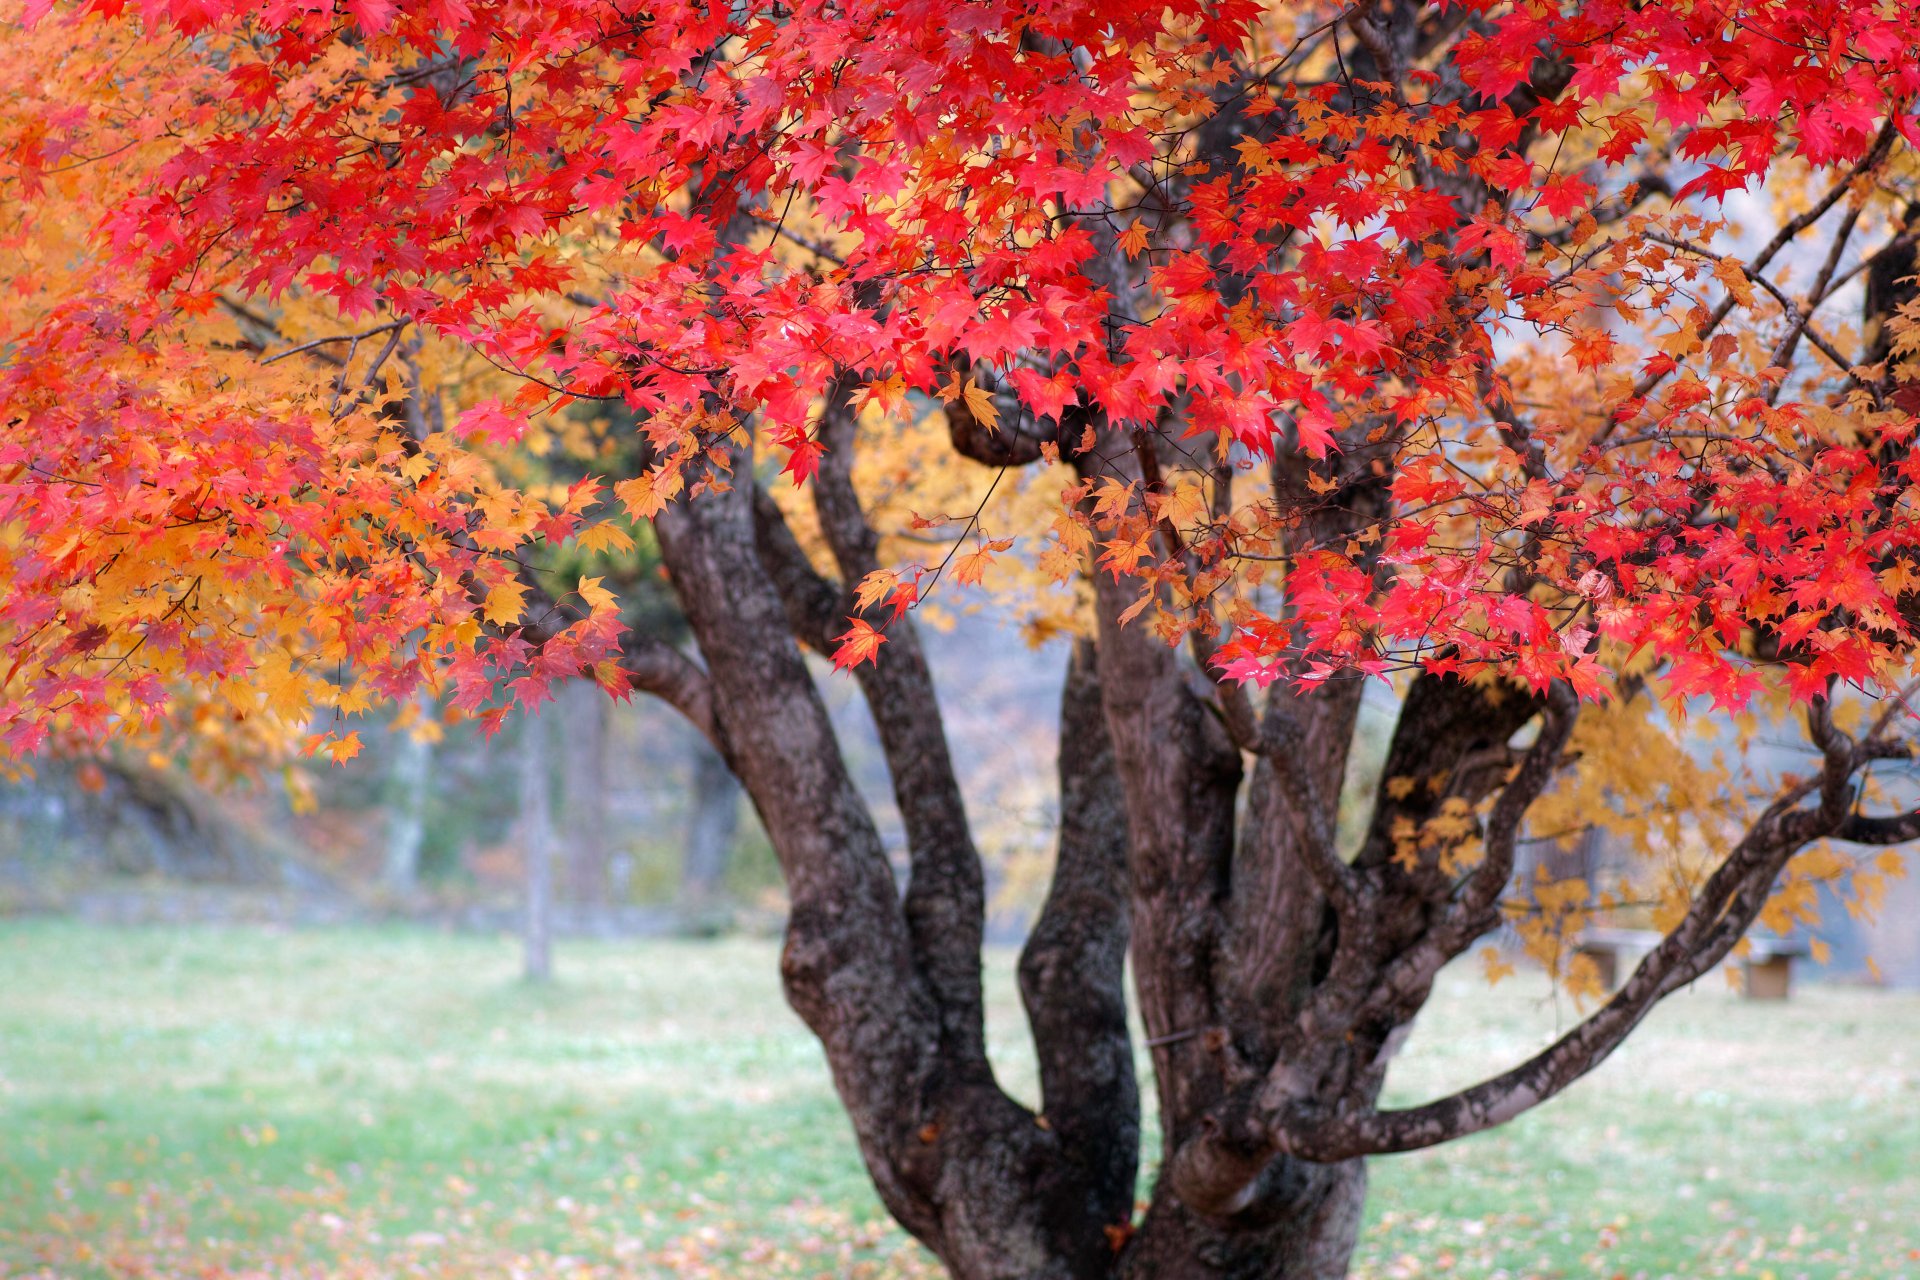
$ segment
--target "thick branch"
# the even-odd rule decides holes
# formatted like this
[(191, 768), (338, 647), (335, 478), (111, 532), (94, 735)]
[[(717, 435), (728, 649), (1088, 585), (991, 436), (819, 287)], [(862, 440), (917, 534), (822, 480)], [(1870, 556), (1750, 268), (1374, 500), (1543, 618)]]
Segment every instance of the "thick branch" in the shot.
[(1130, 1216), (1139, 1151), (1139, 1100), (1126, 1013), (1124, 974), (1128, 933), (1127, 830), (1124, 802), (1102, 704), (1093, 642), (1075, 641), (1061, 704), (1059, 772), (1061, 819), (1058, 856), (1046, 902), (1022, 952), (1019, 969), (1020, 989), (1033, 1034), (1040, 1070), (1044, 1114), (1069, 1154), (1086, 1166), (1091, 1192), (1102, 1199), (1102, 1221), (1119, 1224)]
[[(1225, 1020), (1214, 972), (1231, 885), (1235, 806), (1242, 770), (1240, 753), (1191, 683), (1203, 682), (1144, 622), (1122, 623), (1136, 588), (1106, 573), (1095, 576), (1100, 688), (1128, 814), (1135, 979), (1149, 1042), (1154, 1048), (1162, 1125), (1172, 1146), (1225, 1091), (1238, 1054), (1220, 1028)], [(1108, 428), (1097, 448), (1079, 458), (1083, 476), (1138, 480), (1138, 462), (1126, 437)]]
[(950, 441), (957, 454), (983, 465), (995, 467), (1022, 467), (1038, 461), (1045, 456), (1044, 445), (1057, 442), (1058, 433), (1036, 423), (1033, 430), (1020, 424), (1013, 414), (1003, 423), (991, 427), (977, 420), (963, 396), (956, 396), (946, 407)]
[(1404, 819), (1418, 825), (1439, 811), (1444, 797), (1456, 796), (1476, 802), (1502, 780), (1511, 761), (1505, 746), (1515, 733), (1542, 710), (1543, 700), (1514, 685), (1465, 681), (1456, 676), (1422, 673), (1414, 679), (1403, 702), (1384, 767), (1365, 841), (1356, 862), (1367, 869), (1391, 864), (1394, 851), (1393, 831)]
[(1901, 844), (1920, 839), (1920, 810), (1902, 815), (1882, 816), (1850, 815), (1834, 834), (1835, 838), (1852, 843), (1873, 846)]
[(1418, 1011), (1440, 970), (1498, 923), (1497, 901), (1512, 875), (1520, 830), (1529, 807), (1543, 794), (1563, 762), (1563, 753), (1578, 714), (1578, 701), (1564, 682), (1551, 688), (1540, 733), (1500, 792), (1487, 822), (1483, 858), (1415, 943), (1400, 953), (1386, 966), (1353, 1019), (1364, 1024), (1402, 1026)]
[[(674, 503), (656, 518), (664, 560), (711, 676), (714, 709), (728, 761), (749, 792), (781, 864), (792, 902), (781, 969), (790, 1002), (821, 1040), (877, 1187), (893, 1213), (922, 1239), (940, 1240), (940, 1210), (897, 1162), (928, 1093), (938, 1023), (931, 995), (918, 978), (889, 860), (876, 829), (845, 767), (825, 707), (790, 633), (784, 606), (761, 563), (755, 542), (751, 487), (745, 484)], [(752, 460), (742, 446), (731, 446), (733, 475), (751, 475)]]
[[(1281, 1150), (1313, 1160), (1329, 1161), (1424, 1148), (1496, 1126), (1551, 1098), (1605, 1060), (1660, 1000), (1723, 961), (1758, 916), (1781, 869), (1808, 841), (1833, 833), (1843, 824), (1851, 777), (1864, 756), (1852, 739), (1832, 728), (1818, 702), (1810, 718), (1810, 732), (1823, 745), (1824, 767), (1817, 782), (1794, 785), (1767, 809), (1695, 894), (1689, 910), (1611, 999), (1556, 1043), (1514, 1069), (1446, 1098), (1411, 1109), (1378, 1112), (1364, 1106), (1328, 1109), (1319, 1100), (1282, 1097), (1276, 1089), (1268, 1097), (1275, 1144)], [(1802, 809), (1801, 802), (1817, 788), (1818, 806)]]
[(832, 632), (846, 615), (841, 589), (817, 572), (793, 534), (777, 504), (767, 492), (756, 484), (753, 495), (754, 534), (759, 557), (783, 604), (793, 633), (806, 647), (826, 657), (833, 652)]
[(1487, 824), (1484, 861), (1473, 872), (1457, 904), (1456, 917), (1468, 933), (1467, 942), (1494, 922), (1487, 916), (1513, 873), (1518, 836), (1527, 811), (1542, 795), (1563, 763), (1563, 754), (1579, 712), (1578, 699), (1565, 682), (1555, 684), (1548, 694), (1546, 711), (1539, 734), (1522, 759), (1515, 775), (1505, 784), (1495, 802)]
[[(964, 1070), (990, 1077), (985, 1052), (980, 953), (984, 930), (984, 877), (945, 737), (937, 693), (911, 618), (903, 615), (886, 624), (887, 644), (855, 671), (879, 733), (908, 841), (911, 871), (904, 905), (915, 954), (942, 1006), (942, 1029)], [(829, 390), (820, 433), (826, 449), (814, 487), (815, 508), (844, 580), (851, 585), (877, 569), (877, 536), (868, 523), (852, 480), (858, 428), (851, 402), (851, 379), (841, 379)]]

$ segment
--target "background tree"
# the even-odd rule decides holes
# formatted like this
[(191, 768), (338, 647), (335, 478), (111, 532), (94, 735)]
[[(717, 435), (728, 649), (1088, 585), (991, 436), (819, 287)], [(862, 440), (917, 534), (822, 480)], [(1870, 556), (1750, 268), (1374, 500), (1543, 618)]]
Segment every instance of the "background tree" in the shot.
[(587, 681), (573, 681), (566, 688), (558, 714), (566, 729), (562, 745), (561, 773), (565, 821), (564, 843), (569, 898), (586, 913), (602, 912), (609, 906), (611, 885), (606, 786), (608, 707), (606, 698)]
[(551, 981), (554, 926), (554, 827), (551, 814), (552, 773), (549, 746), (553, 727), (536, 715), (529, 715), (521, 721), (519, 835), (525, 881), (523, 945), (523, 973), (528, 982), (543, 983)]
[(704, 741), (695, 746), (691, 767), (679, 906), (688, 925), (696, 931), (722, 927), (726, 875), (739, 828), (740, 788), (725, 760)]
[[(958, 1276), (1331, 1276), (1346, 1269), (1370, 1155), (1429, 1146), (1499, 1124), (1565, 1089), (1621, 1043), (1655, 1003), (1725, 959), (1756, 920), (1804, 918), (1817, 884), (1873, 876), (1823, 842), (1885, 847), (1920, 835), (1920, 816), (1866, 816), (1868, 766), (1909, 756), (1901, 691), (1913, 672), (1912, 415), (1895, 394), (1917, 343), (1909, 305), (1895, 305), (1880, 366), (1830, 318), (1848, 283), (1905, 250), (1916, 18), (1880, 4), (1311, 5), (728, 5), (349, 0), (340, 10), (193, 3), (42, 16), (32, 93), (10, 107), (8, 157), (27, 229), (58, 215), (73, 165), (111, 164), (85, 199), (114, 250), (75, 276), (25, 282), (1, 389), (18, 428), (1, 450), (9, 750), (161, 720), (176, 687), (212, 689), (238, 713), (353, 710), (434, 683), (490, 725), (583, 674), (664, 697), (703, 731), (749, 791), (780, 859), (792, 902), (781, 972), (790, 1001), (819, 1037), (881, 1198)], [(998, 557), (1021, 558), (1085, 605), (1062, 702), (1061, 821), (1055, 878), (1020, 965), (1044, 1094), (1036, 1113), (1001, 1091), (986, 1053), (980, 979), (985, 888), (912, 612), (941, 583), (978, 581)], [(1620, 825), (1650, 853), (1639, 879), (1664, 939), (1621, 987), (1546, 1050), (1490, 1080), (1410, 1109), (1380, 1105), (1389, 1060), (1441, 969), (1504, 920), (1521, 829)], [(508, 445), (543, 451), (548, 411), (576, 399), (619, 404), (639, 433), (609, 464), (618, 506), (651, 527), (699, 654), (627, 629), (603, 576), (547, 582), (527, 549), (622, 539), (590, 477), (557, 492), (502, 482)], [(521, 379), (441, 432), (394, 431), (392, 353), (417, 329)], [(194, 318), (292, 292), (339, 316), (325, 378), (261, 377)], [(843, 760), (802, 646), (853, 672), (880, 732), (909, 846), (905, 893)], [(940, 425), (979, 504), (889, 526), (860, 460), (922, 438)], [(1688, 763), (1689, 716), (1770, 706), (1805, 719), (1809, 760), (1796, 775)], [(1398, 679), (1401, 707), (1358, 847), (1339, 842), (1336, 815), (1366, 678)], [(1152, 1057), (1164, 1162), (1144, 1218), (1133, 1218), (1140, 1117), (1121, 982), (1129, 954)], [(1581, 884), (1513, 906), (1543, 959), (1607, 899)], [(1036, 526), (985, 528), (1000, 484), (1060, 498)]]

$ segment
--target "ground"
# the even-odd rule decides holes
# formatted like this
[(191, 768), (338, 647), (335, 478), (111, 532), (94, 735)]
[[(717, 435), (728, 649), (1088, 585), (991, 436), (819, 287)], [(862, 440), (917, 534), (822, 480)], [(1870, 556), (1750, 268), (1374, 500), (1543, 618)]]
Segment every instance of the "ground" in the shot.
[[(568, 1277), (919, 1277), (938, 1270), (878, 1212), (814, 1044), (778, 996), (770, 941), (567, 943), (558, 952), (559, 983), (544, 991), (521, 985), (512, 940), (413, 930), (123, 929), (38, 920), (0, 923), (0, 1277)], [(1501, 1131), (1434, 1152), (1378, 1161), (1357, 1274), (1363, 1277), (1920, 1278), (1920, 995), (1807, 987), (1785, 1006), (1739, 1002), (1716, 979), (1671, 1001), (1623, 1052), (1569, 1095)], [(1524, 975), (1493, 989), (1467, 968), (1448, 973), (1402, 1056), (1396, 1088), (1406, 1099), (1516, 1061), (1573, 1012)], [(1015, 1091), (1032, 1093), (1032, 1067), (1012, 993), (1010, 953), (993, 956), (994, 1051)]]

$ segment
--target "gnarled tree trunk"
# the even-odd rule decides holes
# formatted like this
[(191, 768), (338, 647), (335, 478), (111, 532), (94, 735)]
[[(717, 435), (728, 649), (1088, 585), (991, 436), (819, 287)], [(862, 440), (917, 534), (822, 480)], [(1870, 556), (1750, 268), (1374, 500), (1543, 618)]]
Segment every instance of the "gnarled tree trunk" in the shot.
[[(781, 969), (788, 1000), (820, 1039), (873, 1182), (891, 1213), (964, 1280), (1121, 1277), (1163, 1280), (1331, 1280), (1345, 1274), (1360, 1224), (1367, 1155), (1423, 1147), (1495, 1125), (1553, 1095), (1605, 1058), (1657, 1001), (1723, 958), (1758, 911), (1784, 860), (1819, 834), (1886, 843), (1908, 828), (1848, 818), (1846, 780), (1879, 748), (1814, 720), (1828, 770), (1770, 807), (1703, 886), (1693, 909), (1613, 998), (1547, 1050), (1494, 1079), (1410, 1111), (1378, 1109), (1388, 1064), (1441, 967), (1497, 925), (1524, 814), (1558, 770), (1578, 707), (1563, 686), (1542, 697), (1499, 682), (1423, 672), (1408, 686), (1363, 841), (1351, 855), (1335, 847), (1338, 797), (1361, 706), (1357, 680), (1274, 686), (1258, 706), (1240, 686), (1214, 680), (1204, 641), (1189, 654), (1122, 620), (1136, 591), (1107, 574), (1094, 587), (1097, 634), (1075, 642), (1061, 706), (1059, 855), (1049, 895), (1020, 961), (1020, 985), (1041, 1069), (1042, 1107), (1034, 1113), (1001, 1090), (986, 1055), (981, 990), (983, 883), (927, 666), (909, 615), (888, 623), (888, 643), (854, 672), (875, 717), (907, 835), (910, 869), (904, 892), (845, 764), (801, 646), (824, 653), (858, 604), (847, 587), (875, 568), (875, 540), (852, 484), (853, 418), (843, 384), (830, 392), (815, 502), (841, 581), (819, 574), (753, 476), (746, 441), (729, 444), (733, 484), (669, 506), (656, 525), (703, 663), (656, 642), (630, 641), (627, 668), (701, 727), (751, 795), (782, 865), (792, 903)], [(1140, 1113), (1122, 978), (1129, 955), (1151, 1056), (1165, 1162), (1136, 1221)], [(1156, 485), (1162, 443), (1085, 418), (1060, 431), (1095, 441), (1077, 461), (1084, 481)], [(1344, 537), (1385, 501), (1385, 487), (1356, 440), (1342, 499), (1302, 519), (1302, 537)], [(1279, 460), (1271, 483), (1282, 498), (1302, 483), (1295, 460)], [(1484, 847), (1463, 873), (1449, 856), (1470, 835)], [(996, 466), (1025, 445), (1010, 435), (994, 441)], [(1445, 814), (1480, 813), (1466, 836)]]
[[(1323, 898), (1279, 867), (1261, 835), (1238, 837), (1234, 815), (1243, 759), (1195, 688), (1191, 665), (1152, 637), (1117, 625), (1123, 601), (1101, 593), (1101, 635), (1075, 643), (1062, 700), (1060, 854), (1048, 899), (1021, 957), (1020, 982), (1041, 1068), (1043, 1102), (1036, 1115), (1001, 1091), (985, 1056), (980, 987), (981, 879), (928, 674), (910, 619), (894, 622), (877, 662), (857, 672), (881, 733), (908, 839), (912, 874), (902, 897), (872, 821), (848, 777), (821, 701), (792, 636), (821, 649), (852, 600), (809, 566), (769, 500), (744, 486), (673, 507), (659, 518), (664, 555), (706, 662), (698, 696), (669, 693), (703, 725), (748, 789), (782, 862), (793, 900), (782, 969), (788, 998), (821, 1039), (874, 1182), (893, 1214), (962, 1277), (1265, 1277), (1304, 1280), (1343, 1275), (1356, 1236), (1364, 1181), (1359, 1163), (1273, 1160), (1243, 1204), (1196, 1211), (1163, 1176), (1140, 1223), (1134, 1224), (1140, 1115), (1123, 980), (1129, 942), (1154, 1059), (1164, 1144), (1173, 1150), (1208, 1128), (1211, 1113), (1272, 1060), (1276, 1040), (1253, 1013), (1273, 991), (1302, 986), (1310, 957), (1273, 968), (1267, 946), (1322, 947)], [(820, 514), (845, 582), (872, 568), (873, 542), (851, 485), (852, 425), (842, 396), (826, 427), (831, 451), (816, 488)], [(1235, 874), (1261, 875), (1273, 903), (1241, 920), (1232, 910)], [(1252, 967), (1232, 963), (1237, 934), (1258, 935), (1277, 911), (1285, 920)], [(654, 653), (656, 688), (695, 678), (681, 658)], [(1340, 694), (1330, 724), (1350, 733), (1357, 701)], [(1344, 740), (1328, 766), (1327, 823), (1344, 759)]]

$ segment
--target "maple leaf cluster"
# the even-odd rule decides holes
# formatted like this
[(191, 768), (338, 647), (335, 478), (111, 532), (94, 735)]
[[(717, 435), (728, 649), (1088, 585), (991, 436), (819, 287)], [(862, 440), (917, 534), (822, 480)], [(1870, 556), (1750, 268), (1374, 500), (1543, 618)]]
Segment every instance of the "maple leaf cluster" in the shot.
[[(1828, 344), (1767, 271), (1785, 243), (1835, 207), (1876, 219), (1872, 179), (1910, 160), (1920, 17), (1866, 0), (1661, 6), (1619, 0), (1450, 6), (1451, 45), (1432, 67), (1382, 47), (1372, 80), (1341, 65), (1335, 28), (1379, 35), (1367, 6), (1186, 0), (1167, 6), (1001, 0), (624, 6), (612, 0), (366, 0), (292, 7), (273, 0), (94, 0), (33, 9), (9, 57), (40, 62), (41, 89), (8, 107), (5, 179), (22, 200), (11, 242), (33, 248), (17, 276), (1, 395), (14, 423), (0, 455), (6, 750), (159, 722), (181, 684), (223, 688), (236, 715), (356, 707), (446, 678), (464, 711), (494, 715), (583, 670), (616, 687), (617, 609), (604, 590), (556, 612), (528, 594), (524, 553), (731, 483), (719, 442), (750, 431), (804, 484), (821, 466), (821, 405), (840, 387), (869, 418), (904, 423), (934, 408), (1068, 464), (1131, 432), (1188, 460), (1132, 479), (1069, 480), (1038, 563), (1063, 580), (1087, 561), (1139, 585), (1139, 624), (1197, 644), (1223, 679), (1259, 683), (1407, 669), (1495, 670), (1598, 697), (1636, 655), (1656, 654), (1673, 694), (1741, 704), (1778, 671), (1796, 696), (1889, 679), (1910, 664), (1912, 418), (1894, 392), (1837, 361), (1812, 399), (1783, 397), (1799, 347)], [(639, 421), (637, 474), (542, 499), (503, 483), (488, 458), (574, 402), (615, 405)], [(398, 362), (436, 347), (470, 354), (498, 381), (435, 430), (405, 428)], [(1782, 241), (1754, 255), (1722, 203), (1785, 174), (1813, 193)], [(838, 661), (873, 659), (925, 576), (904, 566), (869, 584)], [(1012, 544), (968, 525), (954, 576), (966, 584)], [(299, 306), (336, 326), (304, 351), (284, 323)], [(49, 244), (81, 222), (98, 254), (77, 266)], [(137, 72), (102, 78), (100, 61), (134, 49)]]

